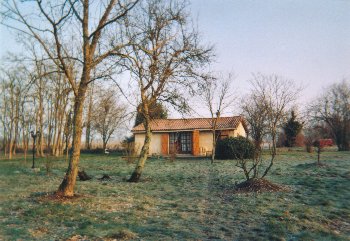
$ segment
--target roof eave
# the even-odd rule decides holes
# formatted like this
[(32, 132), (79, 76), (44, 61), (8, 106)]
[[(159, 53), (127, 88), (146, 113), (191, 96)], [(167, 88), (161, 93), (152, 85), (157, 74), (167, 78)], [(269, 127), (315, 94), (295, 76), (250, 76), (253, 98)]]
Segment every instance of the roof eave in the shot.
[[(208, 128), (209, 129), (205, 128), (201, 128), (203, 129), (186, 129), (170, 130), (151, 130), (151, 132), (163, 133), (166, 132), (182, 132), (198, 130), (201, 131), (212, 131), (212, 129)], [(136, 133), (145, 133), (145, 130), (132, 130), (131, 132), (135, 134)], [(215, 130), (235, 130), (238, 128), (218, 128)]]

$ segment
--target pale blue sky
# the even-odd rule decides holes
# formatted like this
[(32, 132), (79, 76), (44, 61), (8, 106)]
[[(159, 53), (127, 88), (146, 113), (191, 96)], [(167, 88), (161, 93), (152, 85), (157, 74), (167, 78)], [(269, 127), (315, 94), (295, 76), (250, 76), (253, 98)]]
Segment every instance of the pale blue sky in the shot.
[(350, 1), (346, 0), (215, 0), (191, 0), (193, 13), (198, 22), (203, 38), (215, 44), (218, 55), (215, 69), (227, 71), (232, 69), (238, 75), (237, 84), (243, 92), (247, 87), (247, 81), (250, 77), (252, 72), (275, 73), (286, 77), (306, 86), (302, 99), (308, 100), (315, 96), (325, 87), (344, 78), (350, 79)]
[[(236, 85), (241, 93), (248, 89), (247, 81), (250, 77), (252, 72), (273, 73), (282, 75), (306, 86), (302, 99), (309, 100), (320, 92), (322, 88), (343, 78), (350, 79), (350, 0), (190, 0), (192, 13), (202, 34), (202, 39), (216, 45), (217, 55), (217, 61), (214, 65), (214, 69), (226, 72), (233, 70), (237, 74)], [(1, 25), (1, 42), (0, 55), (3, 56), (6, 51), (20, 49), (15, 43), (14, 37)]]

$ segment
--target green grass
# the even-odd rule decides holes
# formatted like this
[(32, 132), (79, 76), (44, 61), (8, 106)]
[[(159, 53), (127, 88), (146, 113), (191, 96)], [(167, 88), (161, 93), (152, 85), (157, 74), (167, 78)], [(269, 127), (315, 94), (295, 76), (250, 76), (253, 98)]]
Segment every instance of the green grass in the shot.
[[(82, 197), (61, 202), (43, 199), (43, 195), (56, 190), (62, 180), (67, 164), (62, 158), (51, 159), (51, 175), (46, 175), (46, 159), (37, 160), (37, 165), (41, 170), (37, 172), (32, 172), (30, 161), (25, 162), (19, 157), (13, 160), (0, 160), (0, 240), (44, 240), (67, 239), (73, 237), (81, 237), (86, 240), (127, 239), (160, 240), (205, 240), (209, 239), (226, 240), (350, 240), (350, 163), (350, 154), (331, 151), (322, 154), (322, 160), (328, 167), (319, 168), (311, 164), (315, 162), (317, 156), (296, 150), (281, 153), (268, 179), (279, 184), (288, 185), (292, 191), (288, 192), (253, 194), (235, 194), (231, 191), (234, 184), (243, 181), (243, 176), (240, 170), (235, 166), (233, 161), (219, 161), (213, 165), (206, 159), (177, 160), (173, 162), (162, 159), (151, 159), (147, 162), (142, 182), (130, 184), (124, 181), (134, 169), (134, 164), (128, 164), (118, 156), (82, 155), (80, 165), (93, 179), (85, 182), (77, 181), (76, 192)], [(112, 180), (103, 182), (96, 179), (106, 173), (111, 176)]]

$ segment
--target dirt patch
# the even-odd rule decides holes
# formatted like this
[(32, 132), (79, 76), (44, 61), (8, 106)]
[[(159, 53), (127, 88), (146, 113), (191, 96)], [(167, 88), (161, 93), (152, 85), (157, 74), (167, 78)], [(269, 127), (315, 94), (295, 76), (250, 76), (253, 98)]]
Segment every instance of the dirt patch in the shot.
[(288, 192), (292, 190), (290, 187), (273, 183), (272, 182), (265, 179), (250, 179), (252, 180), (241, 182), (243, 183), (235, 184), (233, 187), (232, 185), (228, 186), (229, 185), (221, 186), (220, 189), (222, 190), (218, 195), (222, 200), (224, 203), (229, 202), (231, 202), (233, 197), (236, 195), (245, 194), (249, 195), (250, 194), (257, 194), (265, 192)]
[(250, 180), (240, 183), (235, 186), (235, 193), (248, 193), (253, 192), (257, 193), (264, 192), (276, 192), (287, 191), (291, 190), (288, 187), (276, 184), (269, 181), (265, 179), (250, 179)]

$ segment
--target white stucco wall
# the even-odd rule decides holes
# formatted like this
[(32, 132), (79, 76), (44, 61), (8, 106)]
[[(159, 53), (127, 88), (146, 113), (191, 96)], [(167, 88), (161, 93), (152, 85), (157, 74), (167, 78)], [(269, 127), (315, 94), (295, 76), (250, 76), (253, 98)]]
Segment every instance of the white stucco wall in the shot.
[(199, 134), (199, 145), (200, 153), (201, 155), (205, 155), (205, 152), (203, 153), (203, 150), (206, 151), (206, 152), (211, 151), (212, 151), (212, 143), (213, 141), (212, 136), (212, 132), (210, 131), (200, 131)]
[[(149, 154), (160, 154), (161, 152), (161, 133), (152, 133), (151, 136), (151, 140)], [(144, 143), (145, 135), (144, 133), (135, 133), (135, 149), (137, 154), (140, 154), (141, 150), (142, 147)]]
[(153, 133), (152, 136), (150, 150), (150, 154), (161, 154), (161, 138), (162, 134), (160, 133)]
[[(235, 137), (235, 130), (228, 130), (227, 133), (229, 137)], [(224, 134), (225, 134), (225, 133), (224, 132)]]
[(242, 124), (243, 123), (240, 123), (237, 128), (234, 132), (234, 137), (235, 137), (239, 136), (246, 137), (246, 132)]
[(145, 136), (145, 134), (137, 133), (138, 134), (134, 134), (135, 138), (135, 150), (136, 154), (140, 154), (141, 150), (142, 147), (144, 142)]

